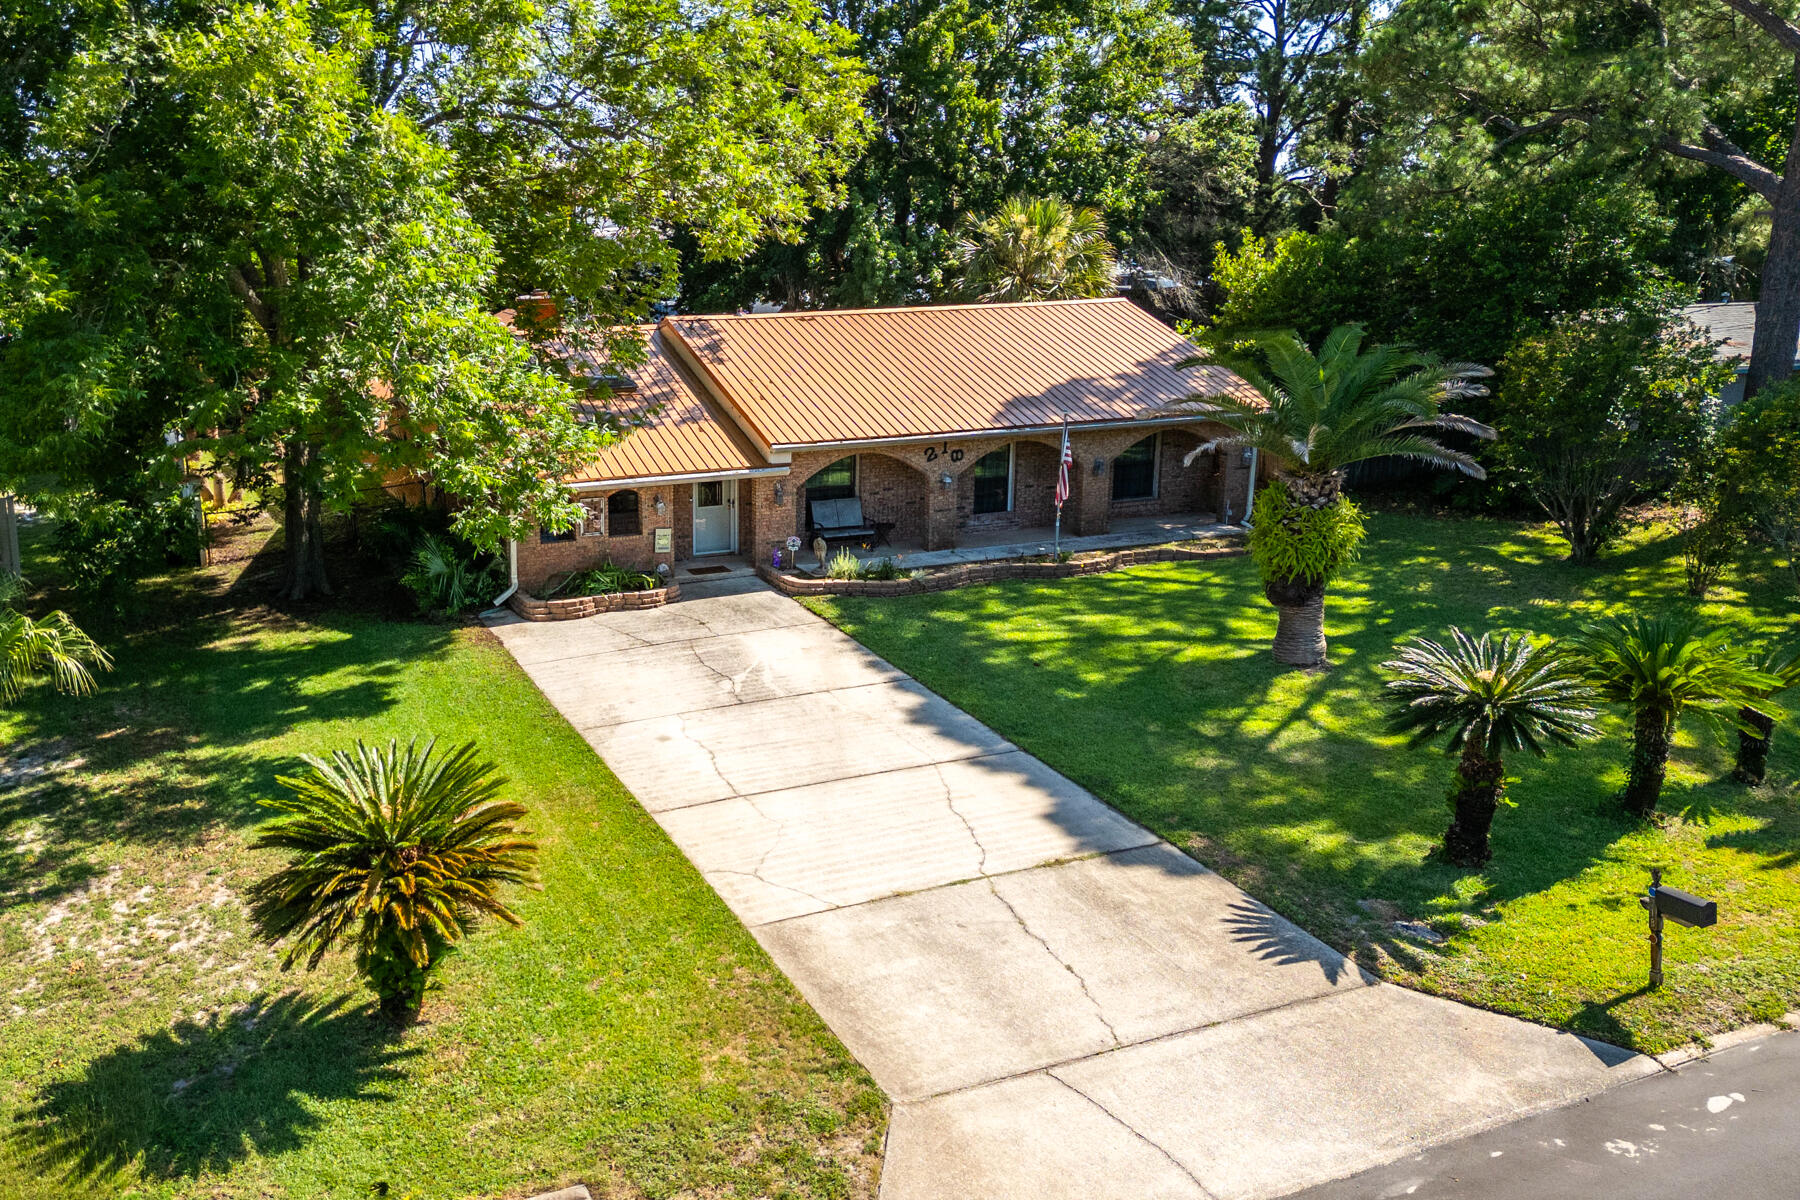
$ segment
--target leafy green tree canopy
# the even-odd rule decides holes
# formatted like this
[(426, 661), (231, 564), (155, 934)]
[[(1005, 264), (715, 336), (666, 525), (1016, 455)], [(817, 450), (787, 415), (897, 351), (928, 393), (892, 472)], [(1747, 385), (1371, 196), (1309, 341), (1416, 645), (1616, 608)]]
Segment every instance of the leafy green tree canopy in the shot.
[(1082, 298), (1107, 295), (1115, 290), (1116, 261), (1102, 215), (1094, 208), (1072, 206), (1056, 198), (1011, 198), (993, 216), (971, 223), (956, 246), (957, 290), (966, 298), (987, 302)]

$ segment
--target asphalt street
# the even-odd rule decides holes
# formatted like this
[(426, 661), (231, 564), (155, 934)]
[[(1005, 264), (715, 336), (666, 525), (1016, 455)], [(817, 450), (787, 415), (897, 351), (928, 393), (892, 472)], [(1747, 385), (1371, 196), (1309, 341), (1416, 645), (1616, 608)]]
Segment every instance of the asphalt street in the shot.
[(1732, 1197), (1784, 1200), (1800, 1196), (1800, 1034), (1781, 1032), (1607, 1091), (1588, 1100), (1431, 1149), (1425, 1153), (1300, 1193), (1293, 1200), (1617, 1200), (1705, 1200)]

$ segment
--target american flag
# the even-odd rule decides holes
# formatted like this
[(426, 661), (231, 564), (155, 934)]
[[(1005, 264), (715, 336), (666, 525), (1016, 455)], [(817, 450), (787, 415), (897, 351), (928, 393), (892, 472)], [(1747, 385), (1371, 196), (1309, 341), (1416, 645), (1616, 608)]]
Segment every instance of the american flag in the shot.
[(1054, 497), (1055, 505), (1059, 510), (1071, 494), (1071, 471), (1073, 459), (1066, 419), (1063, 426), (1058, 478)]

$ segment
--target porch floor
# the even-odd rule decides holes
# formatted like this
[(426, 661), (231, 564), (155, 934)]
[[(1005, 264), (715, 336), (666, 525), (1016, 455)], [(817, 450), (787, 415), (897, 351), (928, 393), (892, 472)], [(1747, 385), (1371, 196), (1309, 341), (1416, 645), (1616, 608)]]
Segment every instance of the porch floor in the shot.
[[(1051, 554), (1053, 547), (1052, 527), (959, 531), (957, 548), (929, 552), (917, 543), (898, 542), (866, 551), (854, 546), (846, 547), (864, 562), (890, 558), (902, 568), (923, 568)], [(1064, 534), (1060, 547), (1071, 554), (1235, 535), (1242, 532), (1241, 527), (1219, 522), (1214, 514), (1182, 514), (1177, 516), (1124, 518), (1113, 521), (1109, 533), (1077, 537)], [(812, 561), (811, 551), (801, 551), (802, 566)]]

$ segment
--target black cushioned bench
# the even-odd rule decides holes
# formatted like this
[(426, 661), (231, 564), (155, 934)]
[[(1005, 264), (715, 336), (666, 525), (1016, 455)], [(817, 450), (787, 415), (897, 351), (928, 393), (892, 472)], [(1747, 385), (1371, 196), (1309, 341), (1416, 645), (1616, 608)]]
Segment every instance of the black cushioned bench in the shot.
[(878, 529), (865, 521), (860, 498), (850, 497), (836, 500), (817, 500), (809, 502), (809, 526), (812, 533), (827, 540), (868, 541), (878, 538)]

